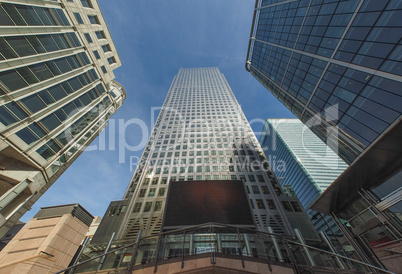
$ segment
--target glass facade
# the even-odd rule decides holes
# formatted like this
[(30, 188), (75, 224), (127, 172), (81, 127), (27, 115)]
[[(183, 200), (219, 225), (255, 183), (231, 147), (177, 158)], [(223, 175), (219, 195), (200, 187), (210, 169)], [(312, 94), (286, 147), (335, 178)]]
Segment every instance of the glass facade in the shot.
[[(255, 77), (319, 137), (339, 152), (339, 156), (348, 164), (352, 163), (361, 153), (401, 116), (402, 94), (402, 65), (400, 59), (402, 52), (400, 41), (402, 33), (402, 25), (399, 19), (402, 14), (402, 5), (399, 0), (379, 1), (375, 0), (319, 1), (314, 0), (288, 1), (265, 0), (257, 2), (246, 67), (249, 72)], [(333, 127), (337, 127), (337, 134), (333, 133)]]
[[(297, 201), (297, 199), (286, 196), (275, 177), (251, 128), (225, 78), (218, 68), (190, 68), (180, 70), (174, 78), (142, 156), (122, 201), (126, 203), (114, 206), (115, 202), (111, 204), (98, 231), (112, 231), (106, 228), (116, 222), (110, 218), (116, 206), (128, 206), (124, 218), (115, 230), (120, 232), (115, 237), (119, 240), (134, 239), (140, 229), (144, 235), (160, 233), (168, 186), (171, 181), (216, 180), (244, 180), (258, 230), (271, 230), (279, 234), (292, 234), (292, 229), (287, 221), (281, 201)], [(99, 235), (95, 234), (93, 241), (107, 241), (110, 236), (101, 239)], [(291, 213), (307, 215), (296, 208), (290, 207)], [(260, 165), (265, 161), (265, 167)]]
[[(101, 31), (105, 37), (110, 37), (105, 21), (95, 29), (85, 27), (85, 33), (73, 22), (77, 18), (83, 18), (90, 0), (81, 2), (63, 4), (59, 1), (47, 1), (41, 5), (36, 1), (25, 1), (24, 3), (2, 2), (0, 6), (0, 27), (8, 29), (0, 34), (0, 133), (2, 137), (0, 141), (0, 161), (5, 170), (4, 177), (1, 181), (0, 214), (0, 234), (6, 231), (51, 185), (97, 135), (105, 125), (107, 120), (121, 105), (125, 97), (125, 92), (121, 85), (113, 80), (114, 76), (111, 72), (106, 76), (98, 69), (105, 64), (112, 70), (122, 65), (111, 40), (105, 39), (111, 53), (95, 59), (90, 55), (95, 48), (101, 49), (102, 44), (84, 38), (91, 33), (95, 38), (94, 31)], [(89, 13), (100, 12), (97, 6), (93, 6)], [(108, 58), (112, 58), (115, 62), (111, 64)], [(29, 180), (20, 180), (29, 176)], [(88, 50), (90, 42), (92, 50)], [(56, 26), (60, 28), (48, 28)]]
[(268, 119), (264, 126), (260, 140), (261, 145), (269, 162), (274, 167), (274, 173), (281, 181), (282, 186), (290, 185), (313, 222), (318, 231), (324, 231), (329, 235), (342, 235), (335, 222), (328, 216), (324, 216), (308, 208), (316, 198), (349, 166), (342, 160), (321, 140), (297, 119)]

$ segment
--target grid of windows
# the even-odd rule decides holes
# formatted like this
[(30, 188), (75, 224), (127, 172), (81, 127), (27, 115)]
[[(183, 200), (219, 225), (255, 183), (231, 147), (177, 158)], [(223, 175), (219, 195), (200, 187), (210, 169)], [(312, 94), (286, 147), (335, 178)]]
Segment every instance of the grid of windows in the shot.
[[(83, 51), (82, 53), (45, 62), (28, 66), (10, 70), (0, 72), (0, 80), (6, 89), (7, 88), (11, 92), (49, 79), (55, 77), (59, 75), (90, 64), (90, 62), (88, 58)], [(83, 80), (84, 83), (88, 83), (89, 81), (86, 76), (82, 76), (86, 79)], [(39, 107), (39, 105), (35, 107)]]
[(64, 13), (62, 9), (49, 8), (33, 6), (14, 4), (2, 2), (0, 8), (0, 19), (1, 25), (6, 25), (11, 26), (15, 25), (20, 26), (69, 26), (70, 24), (67, 18)]
[[(90, 0), (53, 1), (0, 1), (0, 26), (4, 31), (0, 35), (0, 129), (2, 137), (1, 144), (3, 151), (14, 151), (2, 156), (5, 166), (12, 164), (15, 171), (9, 179), (14, 184), (2, 183), (3, 198), (12, 190), (15, 197), (8, 199), (7, 219), (0, 231), (12, 226), (26, 211), (56, 180), (94, 139), (105, 126), (108, 119), (121, 105), (125, 98), (124, 88), (114, 80), (112, 69), (121, 65), (120, 61), (98, 5)], [(114, 54), (110, 54), (102, 60), (98, 52), (90, 56), (89, 48), (102, 50), (100, 43), (107, 44)], [(35, 182), (25, 189), (26, 177), (32, 177)], [(111, 67), (106, 59), (112, 56), (117, 60)], [(102, 74), (101, 65), (108, 66), (106, 74)], [(112, 214), (122, 215), (125, 210), (120, 210)], [(20, 206), (22, 200), (26, 201), (25, 207)], [(86, 18), (88, 14), (98, 15)]]
[(75, 33), (71, 32), (72, 33), (57, 34), (35, 35), (20, 36), (0, 37), (0, 60), (17, 58), (61, 50), (71, 48), (80, 47), (81, 45)]
[[(256, 37), (251, 39), (251, 61), (249, 65), (250, 73), (263, 84), (301, 120), (307, 123), (316, 113), (328, 122), (311, 129), (322, 139), (334, 138), (327, 134), (327, 128), (336, 125), (339, 129), (339, 154), (349, 164), (394, 122), (401, 114), (402, 97), (400, 91), (402, 87), (401, 75), (402, 71), (400, 38), (402, 34), (402, 24), (398, 19), (402, 12), (401, 1), (390, 0), (386, 1), (367, 0), (329, 1), (302, 1), (262, 1), (261, 8), (256, 11), (257, 23), (254, 30)], [(336, 106), (336, 117), (328, 117), (327, 109)]]
[[(265, 162), (265, 170), (261, 164), (265, 157), (249, 124), (224, 77), (217, 68), (198, 68), (196, 69), (181, 69), (174, 79), (163, 106), (156, 121), (155, 125), (133, 177), (132, 181), (125, 194), (125, 199), (131, 200), (132, 216), (125, 221), (130, 223), (137, 222), (147, 213), (152, 218), (162, 218), (162, 210), (155, 205), (161, 212), (155, 212), (149, 203), (163, 203), (166, 185), (171, 181), (214, 180), (243, 180), (248, 188), (253, 190), (249, 195), (252, 203), (258, 205), (254, 209), (254, 215), (262, 229), (272, 225), (267, 222), (266, 209), (276, 210), (277, 206), (268, 206), (266, 199), (278, 204), (278, 196), (283, 196), (281, 189), (274, 176)], [(277, 224), (274, 229), (278, 233), (284, 233), (285, 229), (282, 224)], [(156, 231), (158, 227), (144, 225), (143, 229), (150, 231)], [(127, 235), (134, 235), (130, 228), (127, 222)]]
[[(308, 208), (329, 185), (333, 183), (336, 179), (348, 166), (333, 152), (327, 150), (327, 146), (312, 132), (306, 128), (298, 119), (268, 119), (264, 126), (260, 140), (263, 149), (270, 162), (271, 166), (276, 165), (275, 174), (278, 178), (283, 178), (282, 185), (290, 185), (294, 194), (297, 196), (301, 204), (309, 215), (318, 231), (325, 230), (328, 234), (340, 233), (339, 229), (332, 218), (328, 216), (324, 217), (325, 221), (321, 218), (312, 218), (317, 213)], [(331, 228), (334, 224), (336, 228)], [(262, 189), (263, 192), (267, 190)]]

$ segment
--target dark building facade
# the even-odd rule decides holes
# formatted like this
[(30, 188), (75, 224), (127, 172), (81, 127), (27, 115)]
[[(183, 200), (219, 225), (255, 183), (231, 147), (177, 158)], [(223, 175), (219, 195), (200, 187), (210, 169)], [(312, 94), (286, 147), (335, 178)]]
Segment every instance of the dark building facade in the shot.
[(345, 235), (366, 261), (384, 266), (393, 271), (399, 271), (401, 266), (402, 236), (401, 214), (402, 210), (402, 134), (401, 113), (402, 107), (401, 46), (402, 26), (401, 22), (402, 2), (393, 0), (385, 1), (368, 0), (330, 1), (303, 0), (299, 1), (277, 1), (265, 0), (256, 2), (247, 58), (246, 69), (257, 79), (319, 137), (323, 140), (350, 166), (311, 206), (312, 210), (331, 215), (337, 221)]
[(402, 5), (400, 1), (355, 0), (345, 1), (315, 1), (311, 0), (291, 1), (264, 0), (256, 2), (247, 60), (246, 69), (257, 79), (315, 133), (334, 149), (339, 151), (339, 156), (349, 165), (371, 144), (396, 123), (401, 114), (402, 96), (401, 92), (402, 88), (401, 77), (402, 69), (400, 59), (402, 48), (400, 44), (402, 30), (401, 26)]

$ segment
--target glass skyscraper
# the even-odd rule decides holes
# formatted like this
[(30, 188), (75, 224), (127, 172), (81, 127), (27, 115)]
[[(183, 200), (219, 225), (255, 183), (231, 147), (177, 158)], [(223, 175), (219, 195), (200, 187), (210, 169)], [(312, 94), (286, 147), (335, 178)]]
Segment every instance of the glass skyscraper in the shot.
[(345, 161), (350, 166), (323, 193), (311, 206), (313, 210), (330, 215), (336, 220), (343, 233), (366, 261), (384, 266), (393, 271), (400, 270), (401, 211), (402, 187), (401, 175), (402, 171), (402, 116), (402, 91), (401, 62), (402, 48), (400, 44), (402, 33), (401, 17), (402, 13), (402, 2), (398, 0), (345, 0), (323, 1), (307, 0), (293, 1), (263, 0), (256, 2), (246, 65), (246, 69)]
[(402, 32), (401, 24), (402, 4), (400, 0), (354, 0), (334, 1), (292, 0), (288, 1), (274, 0), (256, 1), (254, 17), (247, 57), (246, 69), (257, 79), (319, 137), (336, 150), (341, 158), (348, 164), (352, 163), (365, 149), (396, 123), (401, 114), (402, 97), (401, 93), (402, 87), (401, 77), (402, 69), (400, 58), (402, 51), (400, 44)]
[(0, 183), (0, 234), (5, 233), (55, 181), (93, 140), (106, 125), (108, 118), (121, 106), (126, 95), (124, 88), (114, 80), (113, 70), (121, 65), (119, 57), (97, 2), (92, 0), (70, 1), (40, 1), (28, 0), (26, 1), (1, 1), (0, 6)]
[[(266, 159), (260, 146), (230, 87), (225, 78), (218, 68), (182, 68), (174, 78), (166, 98), (139, 163), (122, 200), (111, 203), (92, 241), (104, 243), (108, 241), (112, 232), (116, 232), (116, 240), (134, 240), (141, 229), (142, 236), (160, 234), (168, 186), (171, 181), (230, 180), (244, 180), (256, 223), (259, 230), (272, 232), (285, 235), (292, 235), (294, 226), (300, 226), (301, 232), (315, 231), (306, 214), (299, 205), (297, 198), (285, 195)], [(289, 211), (294, 218), (289, 222), (286, 215)], [(306, 236), (317, 235), (316, 232)], [(264, 162), (264, 167), (258, 165)]]
[(290, 185), (299, 199), (312, 221), (318, 231), (324, 231), (328, 234), (334, 234), (341, 235), (340, 231), (335, 222), (329, 217), (318, 214), (309, 208), (313, 201), (315, 201), (322, 193), (348, 166), (344, 161), (339, 158), (329, 147), (297, 119), (267, 119), (264, 126), (260, 139), (260, 143), (271, 166), (275, 165), (274, 173), (281, 181), (281, 185)]

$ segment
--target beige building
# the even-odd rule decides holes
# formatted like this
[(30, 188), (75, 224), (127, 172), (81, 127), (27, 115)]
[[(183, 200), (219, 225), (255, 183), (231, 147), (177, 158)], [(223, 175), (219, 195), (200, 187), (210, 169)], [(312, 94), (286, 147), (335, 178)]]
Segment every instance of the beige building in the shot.
[(50, 1), (28, 0), (15, 0), (13, 1), (1, 1), (0, 6), (0, 235), (4, 234), (56, 180), (94, 139), (106, 125), (108, 119), (122, 104), (126, 96), (124, 88), (114, 80), (113, 70), (122, 65), (99, 7), (95, 0), (61, 0)]
[(42, 208), (19, 232), (0, 253), (0, 273), (53, 273), (67, 267), (71, 261), (75, 253), (85, 236), (91, 223), (93, 216), (78, 204), (65, 205)]

